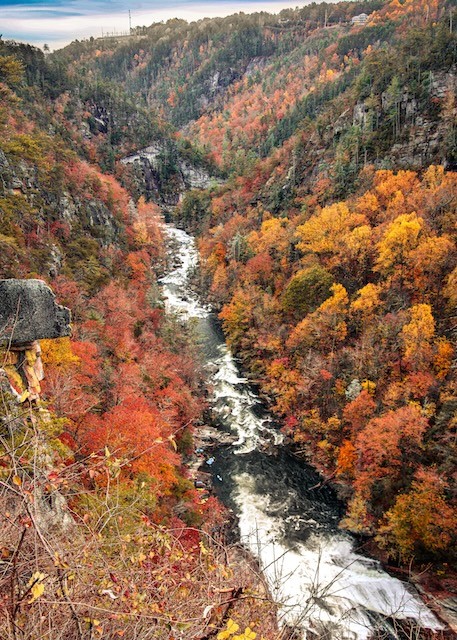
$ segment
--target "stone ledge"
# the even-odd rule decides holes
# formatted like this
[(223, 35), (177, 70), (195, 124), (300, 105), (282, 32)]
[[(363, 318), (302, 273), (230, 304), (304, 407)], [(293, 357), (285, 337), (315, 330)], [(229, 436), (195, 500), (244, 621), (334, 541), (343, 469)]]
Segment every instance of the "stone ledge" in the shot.
[(70, 320), (71, 316), (69, 309), (56, 303), (54, 293), (42, 280), (34, 279), (25, 280), (21, 279), (0, 280), (0, 345), (8, 345), (15, 346), (30, 343), (40, 339), (65, 337), (71, 334)]

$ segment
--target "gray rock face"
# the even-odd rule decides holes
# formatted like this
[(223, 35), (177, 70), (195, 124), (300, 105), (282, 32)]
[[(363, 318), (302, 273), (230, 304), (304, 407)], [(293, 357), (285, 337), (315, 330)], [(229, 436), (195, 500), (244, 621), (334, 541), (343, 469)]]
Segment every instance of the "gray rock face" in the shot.
[(195, 189), (205, 189), (209, 187), (211, 183), (216, 181), (212, 180), (210, 175), (203, 169), (194, 167), (189, 163), (185, 161), (181, 161), (179, 164), (181, 172), (186, 188)]
[(69, 308), (56, 304), (53, 292), (43, 281), (36, 279), (25, 280), (13, 279), (7, 280), (0, 280), (0, 344), (7, 344), (18, 345), (46, 338), (56, 338), (69, 336), (71, 332), (70, 323), (71, 317)]
[(212, 177), (204, 168), (195, 166), (185, 158), (177, 157), (173, 180), (169, 180), (168, 185), (162, 183), (160, 175), (160, 157), (166, 150), (166, 145), (159, 141), (129, 156), (122, 158), (120, 162), (125, 165), (132, 165), (141, 189), (147, 197), (165, 206), (176, 206), (186, 191), (190, 189), (206, 189), (212, 184), (220, 183), (221, 181)]
[[(431, 116), (423, 109), (415, 96), (404, 87), (395, 97), (387, 90), (380, 95), (380, 104), (374, 105), (372, 98), (356, 104), (353, 110), (352, 119), (352, 124), (359, 127), (363, 130), (371, 131), (376, 124), (384, 119), (389, 111), (395, 110), (401, 130), (401, 135), (396, 143), (391, 146), (390, 150), (382, 160), (382, 164), (376, 161), (376, 165), (383, 168), (392, 167), (418, 170), (431, 164), (439, 164), (445, 159), (449, 125), (443, 115), (439, 117)], [(429, 99), (445, 100), (447, 95), (452, 96), (456, 94), (457, 88), (457, 66), (445, 71), (429, 72), (428, 83)], [(348, 127), (348, 122), (343, 120), (333, 127), (335, 133), (344, 132)], [(457, 116), (457, 112), (454, 107), (450, 118)], [(339, 119), (343, 118), (345, 112)]]

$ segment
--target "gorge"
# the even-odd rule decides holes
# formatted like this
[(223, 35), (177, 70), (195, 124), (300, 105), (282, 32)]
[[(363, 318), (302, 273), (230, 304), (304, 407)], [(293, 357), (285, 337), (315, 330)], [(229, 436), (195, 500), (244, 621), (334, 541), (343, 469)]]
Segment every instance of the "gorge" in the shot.
[(282, 446), (282, 436), (246, 379), (241, 377), (236, 362), (225, 344), (216, 320), (210, 309), (204, 306), (190, 286), (190, 279), (198, 263), (198, 256), (192, 236), (168, 223), (164, 231), (172, 242), (171, 270), (160, 279), (168, 310), (188, 322), (196, 321), (212, 392), (211, 405), (220, 429), (234, 436), (233, 444), (218, 446), (208, 454), (216, 494), (236, 512), (240, 539), (257, 560), (267, 580), (272, 598), (279, 608), (279, 623), (292, 629), (332, 640), (367, 640), (374, 630), (394, 634), (398, 620), (409, 620), (412, 625), (436, 631), (444, 627), (421, 600), (413, 587), (390, 576), (382, 570), (378, 562), (358, 553), (355, 540), (338, 529), (341, 510), (334, 492), (323, 485), (322, 478), (311, 468), (293, 458)]
[(457, 326), (457, 18), (455, 0), (346, 0), (189, 21), (174, 19), (135, 28), (134, 34), (77, 40), (54, 52), (0, 37), (0, 634), (6, 640), (363, 640), (454, 640), (457, 633)]

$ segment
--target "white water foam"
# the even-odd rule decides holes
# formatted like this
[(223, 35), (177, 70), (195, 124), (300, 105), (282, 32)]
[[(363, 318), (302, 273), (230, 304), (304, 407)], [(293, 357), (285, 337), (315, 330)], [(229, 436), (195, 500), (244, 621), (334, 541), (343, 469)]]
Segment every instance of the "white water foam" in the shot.
[[(397, 620), (412, 619), (425, 628), (438, 631), (443, 627), (410, 586), (390, 576), (380, 568), (378, 563), (356, 553), (352, 541), (348, 536), (320, 531), (321, 526), (311, 518), (305, 519), (297, 515), (287, 516), (287, 498), (282, 505), (273, 505), (271, 496), (258, 493), (255, 476), (245, 472), (233, 478), (237, 488), (234, 499), (238, 507), (240, 535), (242, 541), (258, 560), (269, 585), (272, 595), (280, 605), (280, 622), (301, 630), (304, 640), (312, 633), (332, 640), (368, 640), (373, 629), (372, 617), (390, 617)], [(268, 426), (268, 419), (259, 418), (252, 409), (259, 401), (248, 385), (246, 379), (240, 376), (234, 360), (226, 346), (221, 343), (218, 357), (211, 361), (214, 409), (223, 421), (238, 437), (234, 450), (234, 454), (243, 455), (272, 442), (281, 444), (282, 434)], [(186, 318), (206, 318), (209, 313), (188, 288), (189, 273), (198, 263), (198, 255), (192, 236), (167, 224), (164, 231), (180, 247), (179, 264), (161, 280), (167, 308), (180, 313)], [(293, 522), (299, 530), (301, 522), (312, 525), (314, 533), (305, 541), (291, 545), (286, 542), (285, 528)], [(285, 515), (284, 519), (268, 515), (279, 506)]]
[(165, 234), (180, 248), (179, 256), (176, 256), (178, 263), (173, 270), (158, 280), (162, 284), (165, 303), (166, 311), (178, 312), (186, 319), (207, 317), (209, 313), (209, 309), (202, 305), (194, 295), (188, 289), (189, 278), (192, 271), (198, 264), (198, 254), (195, 244), (194, 239), (184, 231), (170, 225), (164, 225)]
[(308, 633), (320, 634), (340, 640), (368, 640), (374, 627), (370, 616), (414, 620), (421, 626), (433, 630), (438, 630), (443, 628), (431, 611), (427, 608), (409, 586), (390, 576), (380, 568), (379, 564), (356, 553), (351, 539), (343, 535), (316, 532), (304, 543), (297, 543), (292, 547), (285, 542), (283, 521), (268, 515), (270, 497), (256, 493), (256, 480), (246, 472), (236, 477), (237, 491), (235, 501), (239, 508), (239, 524), (242, 541), (258, 559), (263, 573), (267, 579), (273, 597), (280, 606), (280, 622), (301, 630), (304, 639)]
[[(215, 403), (214, 410), (228, 427), (238, 435), (238, 439), (233, 444), (236, 455), (245, 454), (265, 445), (272, 444), (276, 446), (283, 442), (283, 436), (278, 430), (268, 426), (272, 418), (260, 418), (254, 413), (253, 408), (256, 404), (260, 404), (260, 399), (251, 391), (246, 379), (239, 376), (238, 370), (232, 356), (225, 344), (220, 344), (219, 349), (221, 356), (213, 362), (217, 369), (212, 378), (213, 386), (213, 396)], [(226, 406), (230, 407), (230, 416), (226, 416)]]

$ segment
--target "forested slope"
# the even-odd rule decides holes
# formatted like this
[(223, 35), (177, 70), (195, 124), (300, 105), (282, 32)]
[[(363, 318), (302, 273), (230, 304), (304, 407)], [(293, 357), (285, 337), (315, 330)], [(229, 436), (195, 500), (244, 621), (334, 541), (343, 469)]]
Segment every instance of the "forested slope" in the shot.
[[(151, 26), (126, 43), (98, 40), (72, 45), (55, 56), (66, 60), (75, 74), (90, 71), (95, 77), (114, 79), (142, 104), (156, 107), (162, 116), (197, 141), (226, 178), (224, 187), (187, 193), (177, 215), (183, 223), (200, 234), (203, 288), (218, 308), (229, 343), (273, 405), (297, 451), (338, 481), (349, 502), (345, 525), (354, 531), (377, 534), (379, 543), (400, 560), (450, 562), (455, 546), (456, 515), (455, 458), (455, 330), (456, 98), (457, 47), (454, 3), (441, 0), (393, 2), (350, 2), (306, 6), (274, 16), (262, 13), (188, 23), (177, 20)], [(352, 24), (351, 19), (363, 12), (369, 16), (363, 24)]]
[[(455, 449), (455, 255), (456, 175), (452, 168), (455, 157), (456, 116), (455, 93), (456, 36), (450, 31), (449, 11), (444, 4), (391, 3), (371, 15), (367, 24), (324, 44), (306, 89), (291, 73), (290, 83), (306, 93), (291, 106), (272, 106), (273, 125), (261, 126), (276, 96), (270, 89), (253, 109), (256, 93), (276, 76), (266, 65), (257, 84), (248, 76), (232, 89), (224, 111), (205, 114), (191, 126), (205, 138), (214, 136), (216, 160), (226, 167), (242, 167), (240, 175), (231, 177), (224, 188), (207, 196), (191, 195), (182, 204), (182, 220), (203, 232), (199, 243), (212, 302), (222, 306), (221, 317), (230, 344), (272, 403), (299, 454), (312, 461), (340, 483), (350, 501), (344, 525), (355, 531), (374, 534), (392, 557), (448, 563), (454, 558), (456, 524)], [(311, 68), (312, 60), (303, 65), (304, 75)]]
[[(432, 567), (432, 581), (445, 595), (452, 590), (456, 542), (455, 434), (457, 415), (455, 348), (456, 260), (456, 21), (454, 2), (442, 0), (370, 1), (307, 6), (273, 15), (262, 13), (188, 23), (178, 20), (139, 29), (130, 40), (96, 39), (75, 43), (49, 57), (28, 46), (0, 42), (0, 209), (0, 277), (44, 277), (74, 314), (74, 340), (43, 345), (47, 379), (44, 393), (54, 416), (41, 422), (47, 467), (36, 468), (34, 419), (24, 420), (20, 407), (11, 431), (12, 399), (5, 403), (1, 466), (6, 535), (2, 556), (10, 570), (2, 580), (8, 624), (39, 636), (45, 622), (36, 605), (56, 606), (64, 618), (61, 637), (82, 637), (82, 632), (128, 637), (139, 623), (154, 637), (215, 631), (227, 623), (227, 607), (206, 609), (239, 589), (238, 573), (227, 568), (224, 548), (208, 544), (221, 521), (217, 503), (200, 501), (180, 462), (191, 447), (191, 430), (203, 420), (204, 395), (190, 336), (164, 313), (156, 278), (165, 257), (157, 210), (141, 193), (160, 201), (157, 188), (177, 202), (176, 219), (199, 236), (202, 288), (220, 315), (229, 344), (278, 417), (296, 455), (312, 463), (336, 483), (349, 508), (342, 526), (375, 540), (390, 559), (407, 568)], [(73, 561), (64, 535), (43, 536), (39, 521), (31, 519), (31, 495), (64, 496), (76, 539)], [(183, 195), (177, 188), (180, 160), (201, 167), (225, 181)], [(240, 624), (256, 623), (259, 635), (273, 633), (267, 604), (252, 608), (256, 593), (237, 610)], [(153, 194), (134, 165), (119, 160), (151, 145), (155, 148)], [(365, 11), (367, 23), (352, 26), (351, 19)], [(95, 585), (86, 599), (81, 600), (87, 582)], [(37, 566), (35, 578), (25, 569), (30, 562)], [(24, 548), (24, 561), (17, 565), (18, 548)]]
[[(40, 386), (36, 379), (32, 402), (22, 379), (17, 352), (2, 341), (0, 369), (0, 569), (0, 635), (4, 638), (169, 638), (171, 633), (203, 634), (225, 626), (232, 609), (241, 625), (258, 624), (259, 634), (276, 626), (263, 588), (248, 565), (226, 547), (221, 529), (226, 517), (216, 499), (196, 490), (184, 461), (192, 450), (192, 430), (203, 421), (205, 391), (191, 335), (178, 320), (165, 314), (157, 278), (164, 268), (165, 248), (159, 208), (128, 191), (128, 168), (115, 165), (115, 159), (140, 146), (158, 142), (179, 152), (167, 126), (157, 116), (136, 107), (125, 94), (108, 84), (82, 86), (66, 70), (30, 46), (0, 41), (0, 278), (42, 278), (51, 285), (59, 301), (73, 310), (73, 337), (40, 341), (46, 379), (41, 383), (41, 402), (35, 400)], [(253, 598), (230, 601), (231, 596), (251, 587)], [(190, 161), (193, 147), (186, 145), (186, 160)]]

